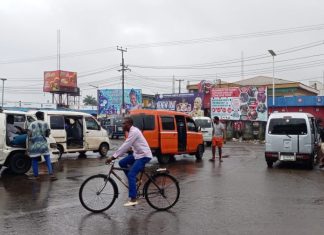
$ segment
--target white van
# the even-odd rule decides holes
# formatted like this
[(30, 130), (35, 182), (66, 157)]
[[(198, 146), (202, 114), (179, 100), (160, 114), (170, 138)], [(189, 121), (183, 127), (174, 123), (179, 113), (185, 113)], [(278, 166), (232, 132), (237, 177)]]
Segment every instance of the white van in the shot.
[[(33, 115), (25, 112), (19, 111), (14, 111), (6, 110), (0, 112), (0, 170), (2, 166), (9, 167), (11, 171), (16, 174), (24, 174), (30, 169), (31, 165), (31, 159), (26, 153), (26, 146), (20, 145), (13, 145), (10, 140), (6, 129), (7, 125), (7, 116), (11, 114), (14, 118), (14, 124), (18, 129), (22, 129), (26, 130), (31, 122), (35, 121), (36, 119)], [(59, 152), (58, 152), (55, 140), (50, 136), (48, 140), (51, 153), (50, 156), (52, 163), (57, 161), (59, 157)]]
[[(90, 151), (99, 152), (101, 156), (106, 156), (107, 153), (110, 147), (110, 143), (107, 131), (103, 128), (100, 125), (95, 118), (91, 115), (86, 113), (78, 112), (67, 111), (49, 110), (41, 110), (44, 114), (44, 120), (49, 123), (51, 129), (51, 133), (55, 140), (58, 148), (61, 154), (66, 153), (71, 153), (78, 152), (83, 155), (86, 151)], [(32, 113), (36, 113), (38, 111), (29, 111)]]
[(203, 135), (203, 139), (207, 146), (211, 146), (212, 141), (213, 127), (213, 123), (211, 118), (207, 117), (193, 117), (194, 120), (197, 125), (197, 126), (201, 128), (201, 131)]
[(273, 163), (278, 160), (283, 161), (302, 161), (306, 162), (308, 168), (312, 169), (319, 145), (319, 140), (317, 127), (315, 117), (309, 113), (291, 112), (287, 112), (285, 113), (272, 113), (269, 118), (267, 123), (265, 141), (265, 157), (268, 167), (272, 167)]

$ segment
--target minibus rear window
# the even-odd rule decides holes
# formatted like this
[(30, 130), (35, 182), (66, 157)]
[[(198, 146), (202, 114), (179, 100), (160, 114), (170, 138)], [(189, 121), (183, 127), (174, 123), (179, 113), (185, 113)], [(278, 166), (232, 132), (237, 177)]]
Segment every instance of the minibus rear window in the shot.
[(280, 118), (275, 118), (270, 120), (268, 132), (269, 134), (280, 135), (284, 134), (287, 135), (306, 135), (307, 133), (307, 129), (306, 120), (301, 118), (286, 118), (288, 119)]
[(131, 117), (133, 120), (133, 125), (143, 131), (146, 130), (154, 130), (155, 128), (155, 122), (154, 115), (149, 115), (142, 114), (138, 115), (132, 115)]

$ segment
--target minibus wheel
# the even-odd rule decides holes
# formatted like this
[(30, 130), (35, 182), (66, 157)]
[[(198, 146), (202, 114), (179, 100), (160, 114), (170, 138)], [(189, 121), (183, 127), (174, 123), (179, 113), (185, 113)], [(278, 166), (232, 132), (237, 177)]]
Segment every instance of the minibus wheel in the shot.
[(23, 174), (27, 172), (30, 169), (31, 165), (31, 158), (27, 156), (22, 152), (15, 152), (10, 158), (9, 163), (9, 167), (12, 172), (16, 174)]
[(204, 151), (204, 146), (201, 144), (199, 144), (197, 148), (197, 151), (195, 155), (196, 155), (196, 159), (200, 160), (201, 159), (202, 159)]
[(106, 143), (102, 143), (99, 148), (99, 150), (98, 150), (100, 155), (102, 156), (100, 157), (105, 157), (107, 154), (109, 149), (109, 145)]

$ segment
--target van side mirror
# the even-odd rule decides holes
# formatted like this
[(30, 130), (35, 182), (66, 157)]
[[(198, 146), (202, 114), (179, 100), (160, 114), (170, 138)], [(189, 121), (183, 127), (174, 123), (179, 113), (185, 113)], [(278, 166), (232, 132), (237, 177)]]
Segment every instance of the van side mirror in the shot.
[(201, 127), (199, 125), (197, 128), (197, 131), (201, 131)]

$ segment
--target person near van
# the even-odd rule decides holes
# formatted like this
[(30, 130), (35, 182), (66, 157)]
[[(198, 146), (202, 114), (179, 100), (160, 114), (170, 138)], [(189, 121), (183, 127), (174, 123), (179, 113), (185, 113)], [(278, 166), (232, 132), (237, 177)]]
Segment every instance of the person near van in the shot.
[(14, 116), (12, 115), (8, 115), (7, 118), (7, 127), (6, 125), (7, 130), (7, 134), (10, 141), (10, 144), (14, 145), (25, 146), (26, 142), (27, 134), (24, 134), (22, 133), (23, 129), (19, 129), (15, 126), (14, 125)]
[(42, 155), (44, 156), (45, 160), (51, 180), (55, 180), (57, 179), (53, 173), (53, 171), (50, 158), (50, 153), (46, 137), (48, 137), (50, 132), (49, 126), (48, 125), (44, 120), (44, 113), (40, 111), (38, 111), (37, 113), (36, 111), (36, 116), (37, 120), (32, 122), (29, 126), (28, 129), (28, 134), (29, 138), (28, 145), (28, 151), (29, 155), (32, 159), (32, 167), (34, 176), (29, 178), (32, 179), (37, 179), (39, 178), (38, 171), (38, 158)]
[(128, 152), (132, 147), (133, 153), (130, 153), (125, 157), (119, 161), (119, 166), (123, 168), (127, 168), (130, 170), (125, 170), (125, 174), (126, 174), (128, 178), (129, 190), (129, 196), (130, 200), (123, 206), (133, 206), (138, 204), (137, 199), (136, 201), (137, 196), (136, 183), (136, 177), (139, 172), (144, 169), (146, 163), (148, 163), (153, 157), (151, 150), (145, 138), (142, 133), (137, 127), (133, 126), (133, 119), (130, 117), (125, 117), (123, 123), (123, 128), (124, 132), (128, 132), (128, 135), (125, 141), (113, 155), (113, 156), (107, 158), (106, 163), (107, 164)]
[(216, 149), (216, 147), (218, 147), (219, 159), (220, 162), (222, 162), (222, 148), (224, 143), (226, 143), (226, 133), (224, 124), (220, 122), (219, 117), (215, 116), (213, 119), (214, 125), (213, 130), (212, 149), (212, 159), (211, 157), (210, 161), (215, 161)]

